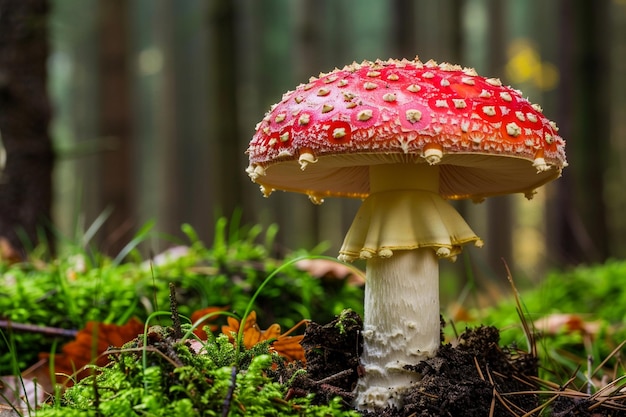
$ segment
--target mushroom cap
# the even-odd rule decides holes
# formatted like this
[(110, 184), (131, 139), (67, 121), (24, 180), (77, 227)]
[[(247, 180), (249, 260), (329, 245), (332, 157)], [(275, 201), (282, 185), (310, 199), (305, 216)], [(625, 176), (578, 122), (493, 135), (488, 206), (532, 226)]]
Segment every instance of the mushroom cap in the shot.
[(253, 181), (259, 183), (266, 196), (276, 189), (306, 193), (316, 202), (328, 196), (364, 198), (369, 195), (369, 165), (403, 162), (438, 164), (440, 168), (440, 193), (444, 198), (480, 200), (487, 196), (521, 192), (530, 197), (536, 188), (560, 176), (562, 168), (566, 166), (565, 142), (558, 134), (558, 127), (543, 115), (539, 106), (531, 104), (519, 91), (503, 85), (498, 79), (479, 76), (474, 70), (444, 63), (423, 62), (416, 60), (395, 60), (355, 63), (319, 76), (283, 95), (282, 101), (274, 105), (259, 124), (247, 150), (250, 161), (247, 171)]

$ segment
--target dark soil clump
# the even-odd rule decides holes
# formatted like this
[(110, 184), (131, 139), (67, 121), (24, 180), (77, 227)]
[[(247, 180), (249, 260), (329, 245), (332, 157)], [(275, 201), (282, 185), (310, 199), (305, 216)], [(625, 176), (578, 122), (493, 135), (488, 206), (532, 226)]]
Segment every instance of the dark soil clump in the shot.
[(527, 353), (513, 352), (499, 347), (499, 331), (493, 327), (480, 327), (465, 332), (459, 338), (457, 346), (447, 344), (442, 346), (435, 357), (411, 367), (416, 372), (422, 375), (422, 379), (406, 396), (402, 412), (387, 415), (400, 416), (501, 416), (523, 415), (539, 406), (539, 398), (533, 394), (521, 394), (536, 389), (528, 377), (537, 375), (537, 360)]
[(308, 325), (301, 343), (305, 351), (306, 365), (306, 376), (300, 376), (295, 379), (292, 385), (292, 389), (303, 394), (312, 392), (316, 394), (315, 401), (321, 404), (328, 403), (332, 398), (340, 396), (349, 404), (353, 399), (352, 391), (355, 386), (359, 376), (359, 358), (362, 348), (362, 339), (360, 335), (362, 327), (362, 321), (359, 315), (352, 311), (346, 310), (334, 320), (324, 326), (313, 322)]
[[(520, 394), (536, 388), (527, 377), (537, 375), (537, 360), (531, 355), (504, 349), (499, 346), (499, 331), (492, 327), (481, 327), (466, 331), (460, 336), (457, 345), (443, 344), (435, 357), (409, 368), (422, 375), (422, 379), (406, 394), (403, 409), (387, 409), (377, 412), (362, 412), (365, 417), (408, 417), (465, 416), (469, 417), (506, 416), (521, 415), (539, 406), (539, 398), (533, 394)], [(306, 351), (307, 375), (296, 377), (292, 388), (301, 394), (314, 392), (321, 403), (339, 395), (349, 404), (353, 401), (353, 390), (359, 375), (359, 356), (362, 346), (360, 335), (362, 323), (360, 317), (352, 312), (346, 312), (330, 323), (322, 326), (314, 323), (308, 327), (302, 345)]]

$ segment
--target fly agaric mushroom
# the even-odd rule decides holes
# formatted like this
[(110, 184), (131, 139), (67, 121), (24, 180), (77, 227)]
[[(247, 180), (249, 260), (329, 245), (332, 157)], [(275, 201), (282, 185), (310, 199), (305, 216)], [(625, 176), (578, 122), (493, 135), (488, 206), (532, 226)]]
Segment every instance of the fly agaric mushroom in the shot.
[(321, 203), (325, 197), (334, 196), (364, 199), (340, 251), (341, 260), (367, 259), (364, 309), (364, 350), (361, 359), (365, 372), (357, 387), (357, 408), (373, 410), (389, 406), (401, 406), (403, 392), (420, 377), (404, 368), (434, 355), (440, 344), (440, 319), (438, 285), (438, 258), (454, 258), (466, 243), (481, 245), (481, 241), (445, 199), (472, 199), (478, 202), (489, 196), (520, 192), (531, 198), (536, 188), (559, 177), (566, 164), (563, 139), (558, 135), (556, 126), (516, 90), (505, 86), (497, 79), (478, 76), (475, 70), (448, 64), (397, 60), (356, 63), (313, 78), (284, 95), (281, 102), (273, 106), (259, 124), (247, 151), (250, 161), (247, 173), (267, 197), (274, 189), (306, 193), (314, 203)]

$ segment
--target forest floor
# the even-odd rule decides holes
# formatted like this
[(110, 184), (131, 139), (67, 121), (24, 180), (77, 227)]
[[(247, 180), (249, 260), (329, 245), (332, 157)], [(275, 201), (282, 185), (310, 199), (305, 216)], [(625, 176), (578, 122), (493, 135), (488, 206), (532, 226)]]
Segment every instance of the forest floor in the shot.
[[(443, 344), (436, 356), (409, 368), (422, 375), (421, 380), (406, 394), (402, 409), (390, 408), (375, 412), (362, 412), (366, 417), (412, 417), (463, 416), (467, 417), (530, 416), (626, 416), (626, 412), (600, 406), (590, 408), (589, 398), (566, 395), (555, 395), (549, 405), (537, 393), (539, 389), (537, 377), (539, 364), (537, 358), (528, 353), (506, 349), (499, 346), (499, 330), (493, 327), (480, 327), (466, 330), (453, 345)], [(360, 341), (361, 319), (356, 313), (349, 317), (340, 317), (327, 325), (309, 324), (302, 342), (307, 360), (306, 376), (295, 378), (292, 387), (293, 395), (304, 395), (314, 392), (318, 401), (325, 402), (338, 395), (348, 402), (354, 400), (352, 392), (358, 378), (359, 368), (358, 348)]]

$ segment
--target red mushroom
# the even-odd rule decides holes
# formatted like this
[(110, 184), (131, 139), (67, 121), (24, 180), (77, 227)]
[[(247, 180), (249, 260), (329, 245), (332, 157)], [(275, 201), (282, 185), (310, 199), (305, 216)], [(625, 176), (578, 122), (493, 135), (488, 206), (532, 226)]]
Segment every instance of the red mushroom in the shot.
[(365, 199), (340, 249), (341, 260), (367, 259), (364, 322), (364, 350), (361, 360), (366, 371), (357, 388), (357, 408), (373, 410), (389, 406), (401, 406), (403, 392), (420, 377), (403, 369), (406, 364), (414, 364), (435, 354), (440, 344), (440, 319), (438, 285), (438, 258), (453, 258), (467, 242), (481, 246), (481, 241), (445, 199), (471, 199), (480, 201), (488, 196), (520, 192), (530, 198), (537, 187), (559, 177), (566, 164), (563, 139), (559, 136), (557, 127), (516, 90), (502, 85), (499, 79), (479, 77), (474, 70), (448, 64), (422, 63), (416, 59), (356, 63), (317, 77), (285, 94), (281, 102), (273, 106), (260, 123), (247, 151), (251, 162), (247, 171), (267, 197), (274, 189), (306, 193), (314, 203), (321, 203), (325, 197), (335, 196)]

